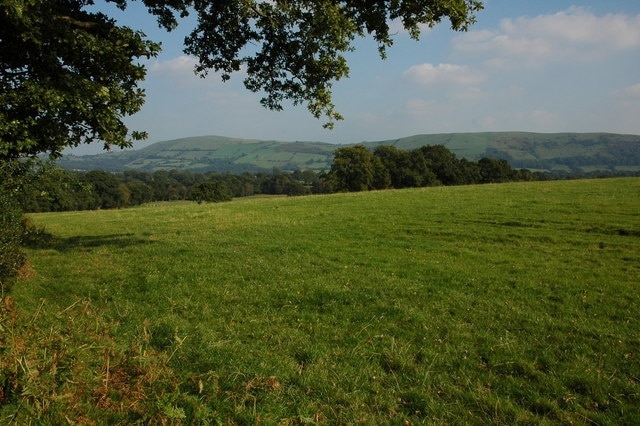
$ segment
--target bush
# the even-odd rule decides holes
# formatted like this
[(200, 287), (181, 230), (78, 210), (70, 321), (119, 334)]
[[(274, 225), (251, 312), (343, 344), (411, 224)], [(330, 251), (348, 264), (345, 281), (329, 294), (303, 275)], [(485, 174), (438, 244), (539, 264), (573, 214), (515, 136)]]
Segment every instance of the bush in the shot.
[(194, 187), (191, 193), (191, 199), (199, 203), (206, 202), (216, 202), (231, 201), (232, 196), (227, 186), (223, 182), (211, 181), (207, 181), (199, 184)]
[(0, 185), (0, 295), (4, 295), (9, 289), (14, 281), (19, 270), (27, 260), (21, 249), (21, 245), (24, 228), (22, 222), (22, 212), (17, 203), (13, 198), (9, 190)]

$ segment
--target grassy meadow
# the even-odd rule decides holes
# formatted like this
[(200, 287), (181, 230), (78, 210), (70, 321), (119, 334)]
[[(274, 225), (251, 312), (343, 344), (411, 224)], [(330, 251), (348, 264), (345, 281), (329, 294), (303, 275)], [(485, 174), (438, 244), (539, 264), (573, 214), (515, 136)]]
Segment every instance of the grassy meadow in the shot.
[(4, 395), (0, 392), (0, 423), (157, 424), (513, 424), (517, 423), (632, 424), (640, 418), (640, 178), (428, 188), (287, 198), (248, 198), (220, 204), (162, 203), (128, 209), (29, 215), (34, 225), (44, 230), (28, 249), (31, 267), (14, 287), (2, 310)]

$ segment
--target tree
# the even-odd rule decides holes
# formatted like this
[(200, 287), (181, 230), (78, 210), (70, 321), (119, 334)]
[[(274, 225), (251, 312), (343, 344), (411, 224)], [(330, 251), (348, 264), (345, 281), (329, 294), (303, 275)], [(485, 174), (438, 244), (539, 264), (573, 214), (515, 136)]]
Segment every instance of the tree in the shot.
[(374, 155), (379, 158), (386, 169), (390, 177), (390, 186), (397, 189), (403, 188), (427, 186), (437, 184), (437, 179), (435, 174), (430, 167), (430, 163), (424, 156), (421, 148), (415, 149), (410, 151), (400, 150), (393, 146), (385, 145), (378, 145), (374, 151)]
[(379, 145), (374, 150), (374, 154), (381, 162), (387, 171), (389, 178), (390, 186), (397, 189), (416, 185), (407, 184), (409, 174), (411, 176), (411, 171), (409, 168), (408, 152), (399, 150), (394, 146), (386, 145)]
[(22, 213), (14, 199), (6, 188), (0, 185), (0, 299), (9, 290), (19, 270), (23, 265), (26, 259), (21, 247), (24, 230), (21, 220)]
[[(66, 147), (99, 140), (108, 148), (112, 146), (127, 147), (134, 140), (145, 136), (143, 132), (129, 132), (122, 119), (139, 111), (145, 95), (138, 85), (145, 75), (145, 68), (137, 62), (141, 58), (155, 56), (160, 45), (146, 39), (141, 32), (117, 25), (115, 21), (101, 13), (89, 11), (94, 0), (3, 0), (0, 4), (0, 160), (47, 152), (56, 157)], [(185, 52), (198, 57), (196, 71), (204, 77), (211, 71), (220, 72), (223, 80), (228, 80), (231, 74), (242, 69), (246, 71), (245, 86), (251, 91), (264, 93), (261, 103), (268, 108), (280, 111), (285, 100), (305, 105), (316, 118), (326, 117), (328, 127), (341, 118), (332, 101), (332, 85), (350, 72), (344, 54), (352, 50), (355, 38), (370, 35), (376, 40), (381, 58), (393, 43), (389, 25), (392, 20), (400, 21), (412, 38), (419, 38), (421, 25), (432, 26), (448, 18), (453, 30), (466, 30), (475, 20), (475, 13), (483, 7), (480, 0), (387, 0), (372, 2), (349, 0), (140, 0), (156, 18), (160, 26), (170, 30), (176, 27), (180, 18), (192, 13), (197, 15), (197, 25), (185, 40)], [(125, 9), (132, 0), (104, 0)]]
[(210, 180), (197, 184), (192, 190), (191, 195), (191, 199), (199, 203), (206, 202), (215, 202), (230, 201), (232, 197), (226, 185), (222, 182)]
[(26, 172), (27, 168), (25, 164), (16, 162), (6, 163), (0, 163), (0, 299), (9, 290), (26, 259), (25, 255), (21, 249), (21, 245), (24, 234), (24, 227), (21, 220), (22, 212), (17, 203), (14, 194), (21, 190), (22, 183), (26, 180), (21, 176)]
[(330, 172), (335, 190), (340, 191), (348, 191), (353, 192), (374, 189), (383, 189), (382, 185), (388, 185), (389, 182), (388, 173), (385, 180), (385, 167), (379, 158), (374, 156), (372, 151), (367, 148), (363, 145), (356, 145), (356, 146), (340, 148), (334, 151), (334, 158)]
[(86, 200), (92, 196), (88, 187), (82, 184), (75, 173), (61, 168), (50, 162), (34, 161), (29, 171), (30, 177), (23, 179), (20, 191), (14, 195), (24, 212), (43, 212), (77, 210), (87, 208)]
[(428, 164), (429, 168), (434, 172), (440, 182), (444, 185), (455, 185), (464, 183), (459, 165), (459, 162), (454, 153), (442, 145), (432, 145), (419, 148)]
[(471, 161), (463, 158), (458, 160), (458, 164), (460, 172), (461, 179), (462, 180), (458, 183), (467, 185), (471, 184), (475, 184), (481, 182), (481, 177), (480, 170), (479, 166), (477, 162)]
[(306, 103), (309, 110), (316, 118), (326, 116), (329, 120), (325, 125), (330, 128), (335, 120), (343, 119), (332, 102), (331, 91), (333, 82), (349, 75), (349, 69), (343, 53), (353, 50), (352, 43), (356, 36), (371, 34), (378, 43), (380, 55), (384, 58), (386, 48), (393, 44), (388, 20), (399, 19), (414, 39), (419, 37), (421, 24), (433, 26), (447, 16), (454, 30), (465, 30), (474, 20), (474, 13), (482, 8), (481, 2), (476, 0), (391, 0), (374, 2), (325, 0), (279, 0), (275, 1), (232, 0), (212, 2), (196, 1), (193, 6), (198, 16), (198, 24), (186, 41), (186, 52), (194, 55), (200, 60), (196, 70), (205, 76), (209, 70), (223, 71), (223, 80), (229, 79), (231, 73), (246, 66), (247, 76), (244, 83), (250, 91), (267, 93), (260, 102), (269, 109), (282, 110), (282, 100), (289, 99), (295, 104)]
[(134, 181), (126, 184), (129, 189), (130, 193), (130, 205), (139, 205), (148, 202), (152, 200), (153, 193), (153, 189), (148, 185), (143, 182), (139, 181)]
[(92, 208), (101, 208), (105, 209), (121, 207), (124, 203), (124, 195), (121, 190), (120, 184), (114, 175), (100, 170), (95, 170), (87, 173), (82, 176), (83, 183), (90, 185), (91, 191), (94, 197)]
[(301, 183), (302, 182), (291, 179), (285, 184), (284, 193), (289, 196), (293, 196), (308, 195), (311, 191)]
[(102, 140), (106, 149), (113, 145), (123, 147), (130, 145), (130, 140), (145, 137), (143, 133), (133, 132), (130, 137), (122, 118), (138, 111), (143, 103), (144, 93), (137, 85), (145, 77), (145, 68), (136, 62), (138, 58), (154, 56), (160, 45), (144, 39), (143, 34), (124, 27), (117, 26), (115, 21), (100, 13), (90, 13), (85, 10), (92, 0), (4, 0), (0, 6), (0, 160), (49, 152), (53, 157), (58, 156), (63, 148)]
[(511, 181), (513, 177), (513, 171), (507, 160), (483, 157), (478, 162), (479, 167), (482, 180), (483, 183), (499, 183)]

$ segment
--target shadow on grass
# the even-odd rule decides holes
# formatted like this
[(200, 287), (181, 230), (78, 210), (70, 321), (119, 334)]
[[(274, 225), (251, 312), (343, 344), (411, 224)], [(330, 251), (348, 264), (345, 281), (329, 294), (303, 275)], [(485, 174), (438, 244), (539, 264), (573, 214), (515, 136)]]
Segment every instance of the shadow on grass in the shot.
[(23, 241), (23, 245), (28, 248), (35, 249), (51, 249), (61, 251), (69, 251), (79, 249), (88, 249), (108, 246), (118, 248), (123, 248), (141, 244), (149, 244), (151, 241), (147, 239), (137, 238), (131, 233), (111, 234), (107, 235), (87, 236), (77, 236), (66, 238), (61, 238), (51, 234), (43, 230), (32, 230), (27, 231)]

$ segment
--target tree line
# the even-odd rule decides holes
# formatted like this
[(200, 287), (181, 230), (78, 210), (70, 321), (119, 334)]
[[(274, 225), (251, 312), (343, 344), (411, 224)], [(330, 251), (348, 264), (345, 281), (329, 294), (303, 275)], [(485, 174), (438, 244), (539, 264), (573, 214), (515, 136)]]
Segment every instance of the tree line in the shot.
[(192, 200), (198, 202), (216, 202), (227, 201), (233, 198), (262, 194), (304, 195), (312, 193), (312, 185), (318, 176), (312, 172), (302, 172), (286, 173), (275, 170), (271, 173), (245, 174), (197, 173), (175, 170), (161, 170), (153, 172), (129, 171), (121, 173), (113, 173), (100, 170), (86, 171), (72, 171), (60, 168), (50, 163), (39, 163), (27, 172), (28, 177), (22, 180), (19, 189), (15, 190), (14, 197), (25, 212), (40, 212), (124, 208), (151, 202), (166, 201)]
[(296, 171), (290, 172), (275, 170), (269, 173), (197, 173), (175, 170), (161, 170), (150, 172), (130, 170), (118, 174), (100, 170), (86, 171), (73, 171), (62, 169), (49, 162), (23, 163), (15, 168), (21, 175), (20, 186), (13, 189), (14, 197), (25, 212), (37, 212), (121, 208), (160, 201), (192, 200), (198, 202), (214, 202), (227, 201), (233, 198), (263, 194), (292, 196), (325, 193), (446, 185), (458, 185), (544, 179), (546, 175), (511, 168), (506, 160), (483, 158), (477, 162), (458, 158), (443, 145), (427, 146), (408, 151), (398, 149), (392, 146), (382, 145), (371, 150), (362, 145), (337, 148), (329, 172)]
[(547, 175), (526, 170), (513, 169), (505, 159), (483, 158), (476, 162), (462, 158), (458, 159), (455, 154), (442, 145), (430, 145), (411, 150), (401, 150), (389, 145), (379, 145), (372, 151), (361, 144), (350, 147), (343, 147), (335, 151), (330, 173), (331, 186), (334, 191), (357, 191), (378, 189), (419, 187), (443, 185), (460, 185), (517, 181), (529, 181), (546, 179)]

